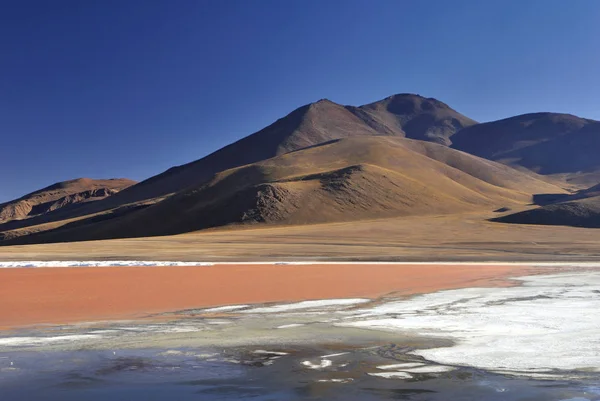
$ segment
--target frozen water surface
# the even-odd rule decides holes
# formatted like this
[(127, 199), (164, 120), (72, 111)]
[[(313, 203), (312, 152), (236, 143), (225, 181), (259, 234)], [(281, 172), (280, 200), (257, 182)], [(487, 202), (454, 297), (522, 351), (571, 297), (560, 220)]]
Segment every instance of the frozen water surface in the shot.
[(450, 365), (470, 366), (490, 370), (524, 374), (545, 371), (577, 370), (600, 371), (600, 321), (596, 318), (600, 305), (600, 271), (589, 272), (522, 277), (523, 285), (519, 287), (505, 288), (472, 288), (446, 291), (418, 296), (408, 300), (392, 302), (358, 311), (359, 319), (348, 318), (342, 325), (374, 329), (416, 333), (420, 335), (451, 338), (456, 342), (455, 346), (414, 351), (414, 354), (439, 363)]

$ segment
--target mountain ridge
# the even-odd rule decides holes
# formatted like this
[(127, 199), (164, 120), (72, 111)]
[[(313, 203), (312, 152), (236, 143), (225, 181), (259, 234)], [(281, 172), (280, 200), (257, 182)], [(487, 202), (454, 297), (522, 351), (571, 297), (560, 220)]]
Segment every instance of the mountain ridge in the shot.
[[(420, 213), (446, 213), (468, 209), (467, 204), (504, 209), (501, 199), (507, 204), (533, 202), (537, 199), (561, 199), (569, 196), (565, 189), (582, 188), (581, 183), (571, 184), (584, 177), (596, 184), (600, 181), (600, 163), (595, 156), (600, 146), (600, 122), (567, 114), (542, 112), (525, 114), (487, 123), (479, 123), (459, 113), (444, 102), (416, 94), (401, 93), (360, 106), (341, 105), (325, 98), (299, 107), (260, 130), (219, 149), (200, 159), (174, 167), (134, 185), (124, 185), (116, 190), (88, 189), (53, 197), (38, 203), (0, 214), (0, 238), (9, 241), (26, 241), (20, 237), (63, 239), (118, 237), (117, 221), (130, 221), (141, 228), (140, 217), (147, 216), (149, 225), (169, 226), (169, 218), (152, 217), (156, 212), (182, 201), (187, 207), (175, 206), (189, 213), (176, 218), (191, 221), (186, 229), (202, 229), (221, 225), (254, 223), (295, 224), (310, 224), (315, 221), (343, 221), (347, 218), (373, 218)], [(51, 185), (27, 195), (65, 191), (65, 187), (89, 184), (89, 179), (79, 179)], [(132, 230), (141, 235), (186, 232), (180, 228), (143, 230), (120, 226), (124, 233)], [(209, 192), (229, 205), (230, 210), (210, 201)], [(374, 205), (372, 211), (356, 208), (364, 204)], [(318, 207), (311, 198), (319, 199), (324, 206)], [(283, 172), (292, 170), (297, 172), (288, 177)], [(444, 199), (435, 205), (430, 199)], [(200, 203), (187, 205), (191, 198)], [(323, 148), (332, 153), (323, 157)], [(303, 208), (312, 212), (312, 216), (302, 212)], [(198, 220), (200, 215), (209, 223), (203, 223)], [(296, 160), (297, 164), (289, 165), (288, 160)], [(405, 195), (396, 191), (405, 188)]]
[(595, 156), (600, 148), (600, 122), (567, 114), (543, 112), (545, 113), (530, 113), (466, 127), (453, 136), (452, 148), (464, 151), (475, 155), (504, 163), (516, 167), (525, 168), (544, 175), (563, 174), (575, 174), (600, 172), (600, 160)]
[(457, 151), (438, 144), (398, 137), (374, 136), (341, 139), (277, 156), (273, 158), (219, 172), (206, 182), (196, 187), (190, 187), (156, 204), (132, 213), (89, 226), (79, 224), (49, 233), (42, 233), (29, 237), (13, 239), (10, 243), (46, 242), (65, 241), (75, 238), (84, 240), (177, 234), (196, 230), (230, 225), (267, 224), (308, 224), (415, 215), (444, 214), (530, 203), (535, 192), (562, 192), (561, 188), (506, 166)]
[(94, 200), (95, 201), (108, 197), (129, 186), (135, 184), (135, 181), (123, 178), (117, 179), (101, 179), (80, 178), (76, 179), (58, 182), (38, 190), (34, 191), (14, 200), (0, 204), (0, 223), (14, 220), (18, 220), (32, 217), (70, 205)]

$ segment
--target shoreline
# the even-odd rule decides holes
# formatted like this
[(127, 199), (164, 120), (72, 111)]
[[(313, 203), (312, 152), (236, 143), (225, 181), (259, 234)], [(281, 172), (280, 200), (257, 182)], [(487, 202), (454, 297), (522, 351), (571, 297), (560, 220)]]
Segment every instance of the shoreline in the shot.
[(542, 267), (600, 267), (600, 261), (589, 260), (579, 261), (528, 261), (450, 261), (446, 260), (438, 261), (361, 261), (343, 260), (329, 261), (325, 260), (263, 261), (183, 261), (161, 260), (127, 260), (107, 259), (85, 260), (0, 260), (0, 269), (35, 268), (98, 267), (206, 267), (234, 265), (255, 266), (267, 265), (274, 266), (339, 265), (387, 265), (410, 266), (430, 265), (449, 266), (519, 266)]
[[(114, 379), (174, 380), (179, 384), (215, 384), (213, 372), (217, 371), (228, 394), (232, 394), (231, 376), (221, 376), (227, 370), (253, 374), (251, 385), (275, 383), (277, 377), (283, 377), (284, 389), (296, 382), (322, 394), (326, 388), (335, 392), (346, 391), (341, 399), (354, 399), (361, 389), (390, 390), (387, 399), (398, 398), (398, 389), (406, 389), (411, 395), (415, 388), (447, 398), (448, 391), (461, 391), (449, 397), (461, 398), (461, 394), (478, 394), (479, 398), (496, 399), (506, 391), (535, 400), (593, 400), (588, 391), (598, 382), (598, 372), (590, 367), (598, 366), (598, 356), (589, 350), (598, 335), (598, 329), (589, 318), (600, 302), (595, 296), (600, 290), (600, 269), (580, 269), (567, 267), (560, 269), (519, 270), (522, 276), (488, 278), (490, 286), (514, 285), (500, 288), (473, 287), (464, 274), (460, 279), (468, 288), (424, 294), (414, 297), (385, 297), (375, 300), (357, 299), (329, 300), (271, 305), (242, 305), (222, 311), (185, 310), (173, 320), (158, 322), (151, 320), (68, 325), (20, 331), (0, 337), (0, 365), (5, 377), (26, 378), (17, 387), (28, 389), (37, 382), (24, 374), (56, 372), (56, 382), (85, 390), (93, 385), (88, 378), (98, 374), (103, 388)], [(241, 385), (238, 399), (247, 397), (248, 385)], [(83, 378), (70, 372), (92, 372)], [(50, 273), (61, 269), (29, 269)], [(448, 269), (430, 266), (438, 270), (458, 270), (459, 266)], [(49, 391), (45, 385), (40, 388), (45, 395)], [(175, 388), (168, 391), (170, 398), (176, 393)], [(117, 380), (121, 389), (126, 380)], [(203, 383), (203, 371), (209, 375)], [(196, 387), (192, 398), (198, 398)]]
[(458, 264), (334, 263), (314, 263), (306, 264), (281, 262), (274, 264), (224, 264), (216, 268), (212, 266), (145, 266), (30, 268), (2, 268), (0, 272), (0, 329), (14, 329), (39, 325), (80, 323), (93, 321), (140, 320), (152, 315), (191, 309), (216, 307), (228, 305), (281, 303), (323, 299), (362, 298), (376, 299), (387, 296), (399, 297), (469, 287), (503, 287), (519, 285), (510, 277), (547, 273), (552, 267), (529, 264)]

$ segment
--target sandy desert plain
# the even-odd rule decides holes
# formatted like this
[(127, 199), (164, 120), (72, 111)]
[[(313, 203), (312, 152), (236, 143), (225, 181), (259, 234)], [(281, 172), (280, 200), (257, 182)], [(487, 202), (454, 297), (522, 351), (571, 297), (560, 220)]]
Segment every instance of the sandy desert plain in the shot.
[(175, 236), (3, 247), (0, 251), (0, 370), (0, 386), (11, 399), (127, 399), (162, 400), (168, 395), (180, 399), (391, 399), (424, 400), (469, 399), (506, 400), (600, 400), (600, 355), (596, 346), (600, 328), (594, 316), (600, 306), (600, 247), (593, 229), (488, 223), (491, 214), (473, 213), (448, 216), (427, 216), (315, 225), (212, 230)]

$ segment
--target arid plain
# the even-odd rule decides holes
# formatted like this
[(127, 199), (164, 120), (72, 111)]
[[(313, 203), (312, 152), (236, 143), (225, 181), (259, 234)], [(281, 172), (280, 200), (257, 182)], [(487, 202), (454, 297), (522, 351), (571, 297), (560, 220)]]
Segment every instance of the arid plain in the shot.
[(32, 245), (20, 245), (0, 248), (0, 260), (14, 260), (156, 260), (207, 261), (237, 262), (258, 261), (353, 261), (418, 261), (425, 262), (448, 261), (503, 261), (507, 262), (546, 261), (585, 261), (600, 260), (600, 242), (595, 229), (557, 226), (503, 224), (487, 221), (499, 214), (478, 212), (456, 215), (418, 216), (340, 223), (293, 226), (266, 226), (229, 229), (218, 229), (172, 236)]

